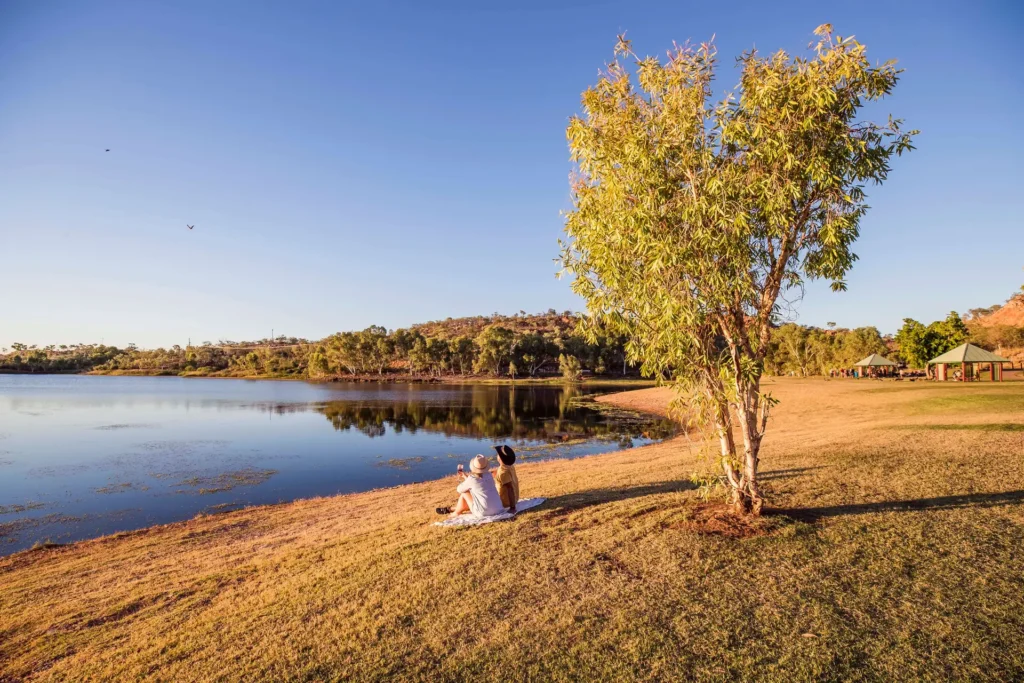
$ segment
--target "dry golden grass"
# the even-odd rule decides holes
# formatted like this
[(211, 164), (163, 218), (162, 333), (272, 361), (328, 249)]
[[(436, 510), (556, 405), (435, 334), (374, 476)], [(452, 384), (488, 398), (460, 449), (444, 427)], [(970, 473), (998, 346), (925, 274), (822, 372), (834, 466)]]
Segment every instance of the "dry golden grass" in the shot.
[[(774, 383), (781, 405), (764, 448), (763, 467), (775, 514), (765, 535), (741, 539), (699, 533), (691, 520), (698, 500), (688, 475), (706, 466), (704, 456), (683, 437), (641, 449), (576, 460), (525, 464), (520, 471), (524, 496), (548, 496), (549, 502), (512, 522), (461, 531), (432, 528), (434, 506), (450, 501), (453, 480), (233, 512), (62, 547), (25, 552), (0, 560), (0, 679), (7, 680), (518, 680), (951, 680), (1021, 680), (1024, 668), (1024, 384), (956, 385), (800, 380)], [(612, 397), (620, 405), (662, 411), (669, 396), (664, 389), (648, 389)]]

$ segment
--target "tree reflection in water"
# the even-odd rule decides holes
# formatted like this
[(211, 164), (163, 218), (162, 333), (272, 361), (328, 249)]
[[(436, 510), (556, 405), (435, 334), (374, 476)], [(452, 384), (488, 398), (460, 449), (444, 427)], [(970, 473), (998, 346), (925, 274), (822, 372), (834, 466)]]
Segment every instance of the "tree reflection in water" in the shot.
[(319, 404), (314, 408), (326, 417), (337, 430), (357, 430), (371, 437), (383, 436), (389, 429), (395, 433), (425, 431), (451, 436), (556, 442), (593, 438), (614, 438), (627, 448), (635, 437), (661, 439), (671, 434), (674, 428), (670, 422), (652, 416), (640, 416), (607, 409), (587, 399), (579, 387), (540, 386), (471, 385), (450, 387), (451, 391), (411, 390), (406, 400), (396, 398), (334, 401)]

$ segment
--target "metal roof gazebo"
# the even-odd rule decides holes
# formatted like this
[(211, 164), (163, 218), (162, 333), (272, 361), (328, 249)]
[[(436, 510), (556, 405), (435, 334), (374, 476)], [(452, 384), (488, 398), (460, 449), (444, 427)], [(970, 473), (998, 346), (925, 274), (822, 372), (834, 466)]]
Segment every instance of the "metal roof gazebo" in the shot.
[(959, 364), (963, 367), (959, 381), (968, 381), (974, 378), (978, 373), (974, 366), (983, 363), (988, 363), (990, 367), (990, 376), (993, 381), (1002, 381), (1002, 364), (1011, 361), (972, 344), (966, 343), (942, 354), (928, 362), (928, 365), (936, 365), (936, 379), (944, 382), (947, 378), (947, 366)]
[(872, 374), (876, 373), (878, 368), (897, 368), (896, 363), (878, 354), (874, 353), (854, 364), (853, 366), (868, 369)]

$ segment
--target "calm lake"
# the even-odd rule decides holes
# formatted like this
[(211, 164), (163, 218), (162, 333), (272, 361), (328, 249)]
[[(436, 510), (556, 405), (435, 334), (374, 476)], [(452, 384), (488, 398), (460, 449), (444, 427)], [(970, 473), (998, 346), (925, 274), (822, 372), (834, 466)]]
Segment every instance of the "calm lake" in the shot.
[(665, 420), (604, 409), (589, 398), (601, 389), (553, 386), (386, 384), (315, 384), (296, 382), (150, 377), (0, 375), (0, 556), (29, 547), (40, 541), (66, 542), (258, 504), (371, 489), (443, 477), (477, 453), (493, 455), (492, 444), (510, 443), (523, 463), (536, 459), (576, 457), (638, 446), (669, 435), (673, 427)]

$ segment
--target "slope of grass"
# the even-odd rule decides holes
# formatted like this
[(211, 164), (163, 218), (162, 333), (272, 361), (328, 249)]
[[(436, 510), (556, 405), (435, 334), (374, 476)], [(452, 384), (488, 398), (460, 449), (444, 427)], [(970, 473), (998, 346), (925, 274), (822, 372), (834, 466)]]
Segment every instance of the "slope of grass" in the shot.
[[(774, 511), (761, 534), (743, 538), (704, 532), (693, 521), (702, 508), (688, 476), (710, 464), (700, 448), (683, 437), (654, 446), (576, 460), (524, 464), (519, 472), (524, 496), (547, 496), (548, 503), (508, 523), (458, 531), (432, 528), (434, 506), (451, 501), (452, 480), (234, 512), (68, 546), (31, 551), (0, 559), (0, 678), (36, 680), (470, 680), (1020, 680), (1024, 673), (1024, 440), (1015, 428), (986, 429), (975, 425), (1024, 425), (1024, 414), (1005, 408), (1024, 398), (1024, 385), (960, 388), (795, 379), (770, 387), (783, 400), (765, 446), (762, 468)], [(663, 389), (646, 389), (605, 398), (625, 407), (663, 410), (670, 394)]]

